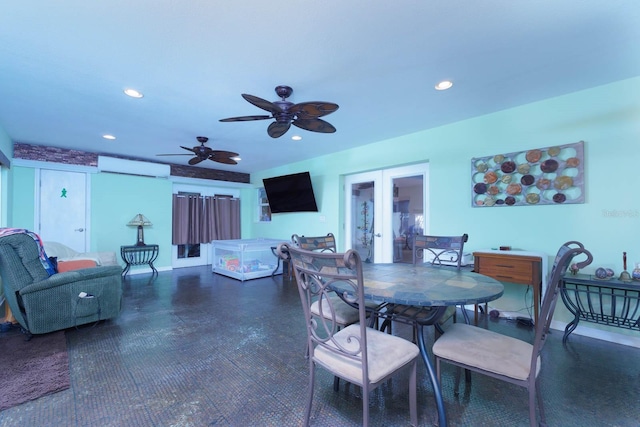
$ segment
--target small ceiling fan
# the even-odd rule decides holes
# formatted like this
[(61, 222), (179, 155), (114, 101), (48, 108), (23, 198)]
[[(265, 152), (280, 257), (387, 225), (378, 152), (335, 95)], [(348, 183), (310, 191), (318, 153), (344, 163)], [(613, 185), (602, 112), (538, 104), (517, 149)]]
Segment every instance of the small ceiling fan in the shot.
[(199, 136), (195, 139), (202, 145), (191, 148), (182, 146), (180, 147), (194, 154), (179, 153), (181, 154), (157, 154), (157, 156), (163, 156), (194, 155), (196, 156), (188, 161), (188, 165), (196, 165), (203, 161), (210, 160), (221, 163), (233, 165), (237, 164), (236, 158), (240, 155), (234, 152), (219, 150), (214, 150), (204, 145), (208, 141), (208, 137)]
[(289, 129), (292, 124), (302, 129), (314, 132), (327, 133), (333, 133), (337, 130), (333, 125), (319, 118), (334, 112), (340, 107), (334, 103), (316, 101), (294, 104), (286, 100), (293, 92), (292, 87), (281, 85), (275, 88), (277, 95), (281, 97), (280, 101), (271, 102), (255, 96), (246, 94), (242, 94), (243, 98), (252, 104), (271, 113), (271, 115), (261, 115), (245, 116), (220, 119), (221, 122), (249, 121), (258, 120), (275, 119), (275, 121), (269, 125), (267, 132), (273, 138), (277, 138), (285, 134)]

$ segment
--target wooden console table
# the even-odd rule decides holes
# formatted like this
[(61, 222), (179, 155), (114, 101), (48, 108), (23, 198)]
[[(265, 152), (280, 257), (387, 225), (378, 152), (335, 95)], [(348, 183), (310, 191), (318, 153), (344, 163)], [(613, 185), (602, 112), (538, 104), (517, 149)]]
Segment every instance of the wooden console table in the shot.
[[(499, 281), (525, 285), (533, 287), (534, 309), (534, 321), (537, 325), (543, 279), (542, 268), (543, 257), (526, 252), (512, 251), (498, 251), (484, 252), (481, 251), (473, 253), (474, 259), (474, 272), (491, 277)], [(478, 315), (476, 306), (475, 315), (476, 324)]]
[(622, 328), (640, 331), (640, 281), (626, 282), (615, 279), (601, 280), (589, 275), (582, 274), (572, 275), (568, 274), (564, 276), (560, 290), (562, 299), (568, 310), (574, 315), (574, 319), (566, 326), (563, 338), (563, 344), (577, 326), (580, 320)]
[(148, 264), (152, 270), (153, 274), (157, 274), (157, 270), (152, 263), (158, 258), (159, 245), (133, 245), (131, 246), (121, 246), (121, 257), (126, 265), (122, 274), (125, 278), (132, 265), (141, 265)]

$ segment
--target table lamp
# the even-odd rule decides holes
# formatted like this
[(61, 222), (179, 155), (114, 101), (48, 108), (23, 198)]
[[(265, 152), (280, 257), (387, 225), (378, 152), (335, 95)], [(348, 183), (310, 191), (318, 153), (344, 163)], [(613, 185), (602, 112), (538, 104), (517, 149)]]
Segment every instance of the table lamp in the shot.
[(137, 214), (132, 220), (127, 223), (128, 226), (137, 226), (138, 230), (137, 235), (137, 241), (136, 246), (145, 246), (144, 239), (143, 226), (152, 226), (152, 223), (142, 214)]

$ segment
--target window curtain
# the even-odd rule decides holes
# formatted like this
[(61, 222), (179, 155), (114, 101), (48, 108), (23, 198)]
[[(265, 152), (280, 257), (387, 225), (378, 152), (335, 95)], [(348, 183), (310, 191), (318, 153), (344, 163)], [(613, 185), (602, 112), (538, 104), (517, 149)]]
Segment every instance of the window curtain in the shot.
[(235, 198), (192, 195), (173, 194), (173, 220), (172, 245), (207, 243), (213, 240), (239, 239), (241, 235), (240, 226), (240, 200)]
[(202, 243), (202, 235), (200, 226), (202, 213), (202, 197), (194, 195), (187, 195), (173, 194), (173, 201), (172, 236), (172, 245), (191, 244), (195, 244)]
[(235, 198), (225, 197), (214, 197), (206, 196), (204, 199), (204, 220), (202, 226), (203, 232), (208, 238), (207, 242), (213, 240), (241, 239), (240, 218), (240, 200)]

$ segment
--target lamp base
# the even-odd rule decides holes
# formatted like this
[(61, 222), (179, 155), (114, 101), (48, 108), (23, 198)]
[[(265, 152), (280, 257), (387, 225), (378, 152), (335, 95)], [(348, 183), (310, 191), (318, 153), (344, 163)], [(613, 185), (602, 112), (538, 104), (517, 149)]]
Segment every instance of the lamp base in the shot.
[(142, 225), (139, 225), (138, 228), (137, 237), (137, 241), (136, 246), (146, 246), (146, 244), (144, 242), (144, 236), (143, 229)]

